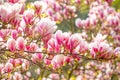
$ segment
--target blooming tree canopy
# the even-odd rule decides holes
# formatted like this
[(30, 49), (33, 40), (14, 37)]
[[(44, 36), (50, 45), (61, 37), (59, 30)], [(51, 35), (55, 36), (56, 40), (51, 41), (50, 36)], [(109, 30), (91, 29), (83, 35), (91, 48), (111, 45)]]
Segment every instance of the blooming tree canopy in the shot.
[[(113, 0), (40, 0), (32, 2), (26, 2), (26, 0), (0, 0), (0, 80), (117, 80), (120, 78), (119, 74), (120, 74), (120, 34), (120, 12), (113, 7), (111, 7)], [(87, 7), (87, 18), (84, 19), (79, 16), (83, 15), (78, 13), (82, 11), (82, 5)], [(66, 22), (67, 26), (62, 26), (68, 30), (65, 31), (60, 27)]]

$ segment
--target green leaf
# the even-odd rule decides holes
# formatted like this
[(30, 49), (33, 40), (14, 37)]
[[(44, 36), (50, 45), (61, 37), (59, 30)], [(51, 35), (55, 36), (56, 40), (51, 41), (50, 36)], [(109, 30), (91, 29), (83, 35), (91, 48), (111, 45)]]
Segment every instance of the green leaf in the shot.
[(114, 0), (112, 4), (112, 6), (116, 8), (117, 10), (120, 9), (120, 0)]
[(111, 80), (119, 80), (118, 75), (117, 74), (113, 74), (111, 78)]

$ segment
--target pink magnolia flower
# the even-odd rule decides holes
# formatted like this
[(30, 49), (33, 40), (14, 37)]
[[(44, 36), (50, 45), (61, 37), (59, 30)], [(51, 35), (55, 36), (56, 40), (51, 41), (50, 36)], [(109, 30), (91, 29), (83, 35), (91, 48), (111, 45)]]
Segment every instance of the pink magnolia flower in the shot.
[(42, 60), (43, 56), (41, 53), (34, 53), (36, 54), (32, 54), (32, 57), (31, 59), (35, 64), (37, 60), (38, 62)]
[(20, 65), (23, 63), (22, 59), (15, 59), (15, 66)]
[(49, 18), (42, 18), (38, 24), (37, 27), (38, 27), (38, 31), (40, 34), (42, 38), (46, 37), (52, 34), (53, 34), (53, 33), (56, 29), (57, 27), (55, 22), (50, 20)]
[(12, 38), (15, 39), (18, 37), (18, 32), (16, 30), (12, 30), (11, 33)]
[[(25, 10), (25, 4), (21, 4), (21, 8), (19, 14), (23, 14)], [(20, 3), (24, 3), (25, 0), (21, 0)]]
[(15, 72), (13, 76), (13, 79), (16, 80), (23, 80), (23, 76), (18, 72)]
[(10, 30), (8, 29), (2, 29), (1, 28), (0, 33), (1, 38), (5, 39), (9, 34)]
[(23, 18), (26, 24), (32, 24), (33, 23), (34, 15), (34, 11), (35, 10), (30, 9), (26, 10), (23, 14)]
[(74, 52), (73, 51), (80, 43), (80, 38), (83, 38), (79, 36), (81, 35), (77, 34), (74, 34), (70, 36), (72, 37), (69, 38), (68, 44), (67, 42), (67, 47), (70, 52)]
[(114, 53), (115, 56), (119, 57), (120, 55), (120, 47), (116, 47), (118, 48), (115, 48)]
[(37, 23), (37, 28), (39, 29), (37, 29), (40, 35), (40, 36), (42, 39), (45, 45), (46, 48), (47, 44), (47, 43), (52, 36), (57, 27), (54, 21), (52, 21), (48, 18), (42, 18), (38, 24)]
[(14, 66), (10, 63), (8, 62), (6, 63), (4, 68), (5, 72), (9, 72), (8, 73), (12, 71), (13, 67)]
[(56, 39), (52, 38), (48, 41), (47, 46), (48, 44), (48, 51), (51, 52), (60, 52), (60, 46), (57, 41)]
[(5, 3), (4, 5), (0, 5), (0, 11), (1, 15), (0, 13), (0, 19), (5, 22), (7, 23), (8, 22), (15, 18), (15, 17), (19, 12), (21, 8), (21, 5), (19, 4), (15, 4), (11, 5), (10, 3)]
[(79, 18), (78, 17), (75, 21), (75, 25), (79, 28), (82, 27), (81, 19)]
[(46, 12), (46, 14), (50, 15), (48, 16), (53, 16), (54, 12), (53, 9), (49, 8), (48, 8)]
[(20, 17), (22, 16), (18, 15), (16, 17), (12, 19), (10, 23), (16, 28), (18, 28), (20, 26), (21, 18)]
[(90, 18), (90, 25), (92, 26), (96, 26), (97, 22), (97, 18), (96, 15), (91, 15)]
[(51, 64), (51, 60), (46, 58), (44, 58), (44, 62), (46, 65), (50, 65)]
[(19, 50), (24, 50), (25, 48), (25, 41), (23, 37), (19, 37), (18, 39), (17, 37), (16, 45)]
[(64, 58), (64, 62), (68, 63), (72, 61), (72, 57), (68, 56), (65, 56)]
[[(90, 50), (90, 54), (93, 56), (91, 57), (98, 58), (110, 58), (114, 55), (113, 52), (113, 51), (109, 44), (105, 41), (101, 41), (101, 39), (97, 40), (99, 41), (95, 41), (91, 43), (90, 42), (89, 48)], [(102, 36), (101, 38), (103, 38)]]
[(62, 40), (63, 45), (67, 45), (68, 42), (71, 35), (72, 34), (68, 32), (64, 32), (63, 35), (63, 42)]
[(56, 69), (62, 66), (64, 62), (64, 55), (60, 54), (55, 56), (54, 56), (51, 62), (52, 65), (54, 69)]
[(14, 52), (16, 48), (16, 41), (14, 39), (10, 38), (9, 38), (7, 42), (7, 48), (11, 50), (10, 51)]
[(63, 40), (64, 35), (63, 34), (61, 30), (57, 30), (59, 31), (56, 31), (55, 36), (56, 41), (57, 39), (58, 44), (61, 44)]
[(43, 1), (35, 1), (34, 4), (36, 10), (35, 11), (37, 14), (42, 13), (46, 10), (48, 5)]
[(59, 3), (55, 2), (54, 3), (53, 1), (52, 6), (54, 10), (55, 12), (56, 10), (56, 12), (61, 10), (61, 7)]
[(53, 16), (51, 12), (49, 12), (49, 13), (53, 19), (55, 21), (57, 22), (55, 23), (61, 24), (59, 23), (63, 21), (63, 19), (62, 15), (58, 12), (55, 14)]
[(79, 46), (79, 50), (81, 53), (85, 53), (88, 49), (88, 44), (85, 40), (81, 40), (79, 45), (78, 48)]
[(7, 61), (10, 63), (15, 67), (21, 65), (23, 61), (20, 59), (15, 59), (11, 58)]
[(10, 58), (8, 61), (10, 63), (14, 66), (15, 66), (15, 59)]
[(88, 19), (84, 20), (84, 23), (82, 23), (85, 29), (88, 29), (90, 26), (90, 18), (86, 18)]
[(118, 26), (119, 24), (119, 20), (118, 16), (115, 16), (109, 15), (107, 18), (108, 25), (113, 26)]
[(38, 48), (37, 44), (32, 42), (31, 41), (30, 45), (26, 46), (26, 50), (31, 51), (36, 51)]

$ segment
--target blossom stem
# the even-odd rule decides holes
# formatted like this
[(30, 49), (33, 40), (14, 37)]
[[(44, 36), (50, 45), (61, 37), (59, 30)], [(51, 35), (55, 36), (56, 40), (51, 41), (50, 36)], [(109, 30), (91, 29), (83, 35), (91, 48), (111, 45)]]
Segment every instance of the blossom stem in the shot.
[(68, 76), (67, 80), (71, 80), (70, 79), (74, 70), (77, 69), (77, 68), (79, 65), (77, 62), (75, 66), (74, 65), (72, 69), (68, 74)]
[(74, 32), (74, 28), (73, 19), (72, 17), (70, 21), (71, 26), (70, 27), (72, 28), (70, 29), (73, 34)]
[(39, 75), (39, 80), (42, 80), (43, 78), (44, 72), (45, 71), (41, 69), (40, 76)]

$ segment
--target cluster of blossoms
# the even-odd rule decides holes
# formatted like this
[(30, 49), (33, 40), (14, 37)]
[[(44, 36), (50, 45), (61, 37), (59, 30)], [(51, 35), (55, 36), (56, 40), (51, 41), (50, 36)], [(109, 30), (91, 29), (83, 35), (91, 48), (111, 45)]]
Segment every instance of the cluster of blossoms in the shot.
[[(98, 31), (98, 29), (101, 33), (105, 34), (109, 34), (114, 39), (114, 43), (116, 43), (113, 45), (119, 46), (120, 44), (119, 45), (120, 39), (119, 40), (120, 36), (119, 38), (120, 25), (120, 21), (119, 23), (120, 17), (120, 12), (118, 12), (114, 9), (116, 8), (111, 7), (107, 2), (102, 3), (101, 0), (99, 0), (94, 2), (90, 5), (90, 9), (88, 14), (88, 18), (87, 18), (84, 20), (83, 20), (79, 18), (76, 19), (75, 23), (78, 28), (90, 29), (94, 29)], [(109, 1), (113, 2), (110, 0), (105, 0), (109, 2)]]
[[(112, 42), (107, 41), (107, 37), (109, 37), (108, 33), (102, 34), (102, 29), (107, 27), (111, 29), (112, 35), (115, 39), (119, 41), (119, 34), (116, 30), (120, 27), (119, 21), (120, 17), (120, 13), (115, 11), (115, 9), (110, 7), (112, 1), (106, 0), (106, 2), (101, 2), (101, 0), (98, 0), (94, 2), (87, 0), (84, 1), (80, 0), (43, 0), (32, 2), (27, 5), (26, 0), (7, 0), (5, 1), (1, 0), (0, 3), (0, 60), (0, 79), (3, 80), (25, 80), (23, 79), (29, 80), (33, 79), (46, 80), (54, 80), (52, 79), (58, 80), (62, 79), (69, 80), (73, 78), (79, 80), (83, 80), (83, 78), (92, 80), (96, 78), (96, 80), (111, 79), (108, 76), (112, 76), (115, 71), (117, 76), (119, 73), (119, 62), (116, 62), (115, 66), (113, 65), (114, 61), (120, 57), (120, 49), (118, 46), (114, 45), (114, 41)], [(65, 32), (57, 29), (58, 27), (57, 23), (68, 19), (71, 20), (77, 16), (77, 8), (83, 1), (86, 4), (90, 4), (89, 16), (86, 20), (76, 19), (75, 23), (78, 28), (83, 28), (83, 33), (74, 33), (71, 29), (71, 32)], [(91, 34), (87, 34), (87, 31), (92, 30), (90, 29), (100, 30), (96, 33), (92, 32)], [(91, 41), (87, 39), (92, 35)], [(96, 75), (95, 72), (97, 69), (98, 73)], [(102, 77), (105, 73), (106, 76)], [(98, 29), (99, 25), (101, 27)], [(99, 62), (100, 60), (101, 64)]]

